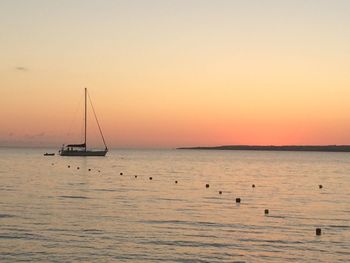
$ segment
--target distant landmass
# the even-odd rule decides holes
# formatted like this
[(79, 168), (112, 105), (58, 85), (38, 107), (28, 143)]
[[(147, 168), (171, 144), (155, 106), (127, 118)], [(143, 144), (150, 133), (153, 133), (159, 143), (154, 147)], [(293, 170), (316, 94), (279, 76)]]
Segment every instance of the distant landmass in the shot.
[(270, 146), (266, 146), (244, 145), (227, 145), (225, 146), (202, 147), (181, 147), (176, 149), (185, 150), (241, 150), (264, 151), (301, 151), (322, 152), (350, 152), (350, 145), (296, 145), (276, 146), (272, 145)]

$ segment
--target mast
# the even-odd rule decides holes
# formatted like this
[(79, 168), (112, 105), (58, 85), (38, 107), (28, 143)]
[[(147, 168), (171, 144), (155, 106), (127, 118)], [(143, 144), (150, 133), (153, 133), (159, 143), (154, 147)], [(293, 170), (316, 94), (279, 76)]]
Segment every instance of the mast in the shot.
[(86, 141), (87, 137), (87, 88), (85, 88), (85, 131), (84, 138), (85, 152), (87, 148), (86, 142), (87, 140)]

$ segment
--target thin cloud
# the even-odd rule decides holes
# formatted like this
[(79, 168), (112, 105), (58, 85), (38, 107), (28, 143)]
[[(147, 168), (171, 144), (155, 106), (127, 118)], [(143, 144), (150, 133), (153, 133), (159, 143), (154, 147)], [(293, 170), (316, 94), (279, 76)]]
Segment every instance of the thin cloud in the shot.
[(40, 138), (45, 136), (45, 132), (40, 132), (42, 133), (34, 134), (26, 134), (24, 137), (27, 139), (33, 139)]
[(17, 66), (15, 69), (18, 71), (22, 71), (22, 72), (30, 70), (26, 67), (21, 66)]

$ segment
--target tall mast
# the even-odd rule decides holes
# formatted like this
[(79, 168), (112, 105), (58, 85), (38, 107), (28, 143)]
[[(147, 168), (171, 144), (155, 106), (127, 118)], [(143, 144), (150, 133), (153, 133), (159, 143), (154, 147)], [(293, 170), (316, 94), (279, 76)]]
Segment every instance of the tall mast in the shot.
[(85, 133), (84, 138), (85, 150), (86, 152), (87, 147), (86, 143), (87, 139), (86, 141), (87, 137), (87, 88), (85, 88)]

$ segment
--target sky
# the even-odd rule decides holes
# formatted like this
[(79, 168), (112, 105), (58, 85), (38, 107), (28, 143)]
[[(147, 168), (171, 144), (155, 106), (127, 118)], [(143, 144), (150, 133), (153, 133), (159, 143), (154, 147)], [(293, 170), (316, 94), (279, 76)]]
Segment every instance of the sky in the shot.
[[(148, 0), (112, 0), (0, 0), (0, 146), (58, 146), (69, 143), (80, 143), (82, 136), (84, 86), (88, 89), (109, 147), (136, 148), (170, 148), (179, 146), (250, 144), (260, 145), (317, 144), (350, 144), (350, 1), (343, 0), (240, 0)], [(92, 147), (102, 145), (93, 117), (89, 108), (88, 142)]]

